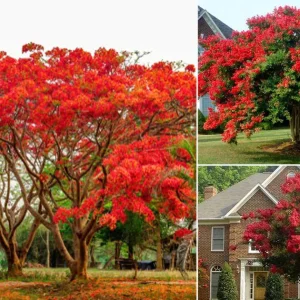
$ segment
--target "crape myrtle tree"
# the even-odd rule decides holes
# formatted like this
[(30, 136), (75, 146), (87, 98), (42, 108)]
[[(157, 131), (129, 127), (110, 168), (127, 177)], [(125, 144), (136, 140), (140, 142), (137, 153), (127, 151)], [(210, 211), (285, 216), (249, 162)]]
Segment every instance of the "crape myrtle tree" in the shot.
[(207, 130), (213, 129), (221, 124), (226, 123), (223, 135), (223, 142), (236, 142), (237, 133), (243, 132), (248, 136), (258, 130), (258, 126), (263, 120), (268, 122), (277, 123), (286, 119), (290, 120), (291, 135), (295, 146), (300, 146), (300, 17), (300, 9), (287, 6), (277, 8), (271, 13), (264, 16), (256, 16), (247, 21), (249, 29), (241, 32), (234, 32), (231, 39), (223, 40), (216, 36), (199, 41), (206, 50), (199, 60), (199, 95), (208, 93), (218, 109), (210, 111), (208, 119), (203, 127)]
[[(81, 49), (72, 50), (57, 48), (45, 52), (42, 46), (31, 43), (23, 46), (23, 52), (30, 52), (29, 58), (14, 59), (1, 52), (0, 64), (0, 152), (11, 166), (16, 162), (25, 169), (33, 185), (43, 212), (39, 212), (24, 196), (25, 205), (33, 216), (51, 231), (56, 244), (71, 271), (71, 280), (77, 277), (87, 278), (88, 247), (96, 231), (105, 225), (114, 230), (117, 221), (126, 222), (126, 211), (131, 211), (144, 217), (145, 221), (150, 223), (155, 219), (153, 208), (174, 221), (193, 214), (195, 194), (185, 177), (195, 176), (189, 163), (190, 155), (186, 150), (180, 148), (174, 153), (170, 149), (184, 139), (188, 139), (194, 134), (195, 106), (195, 87), (194, 66), (188, 66), (183, 70), (176, 69), (173, 63), (161, 62), (148, 66), (138, 64), (139, 55), (100, 48), (92, 54)], [(68, 224), (72, 230), (73, 240), (73, 253), (69, 252), (60, 233), (60, 222)], [(18, 169), (14, 169), (14, 174), (22, 191), (24, 184)]]
[(288, 178), (281, 188), (284, 194), (286, 194), (286, 199), (281, 199), (274, 208), (261, 210), (244, 215), (244, 219), (252, 218), (252, 222), (248, 225), (244, 234), (244, 238), (246, 242), (251, 241), (255, 247), (262, 253), (262, 261), (264, 265), (270, 268), (271, 272), (279, 273), (284, 275), (290, 280), (295, 282), (299, 280), (300, 272), (300, 174), (296, 174), (295, 178)]
[[(18, 234), (22, 229), (22, 225), (25, 219), (28, 218), (28, 210), (25, 204), (24, 197), (26, 197), (27, 202), (32, 204), (36, 201), (37, 195), (33, 186), (28, 177), (23, 176), (23, 180), (25, 193), (22, 193), (11, 171), (8, 163), (2, 159), (0, 161), (0, 244), (2, 249), (6, 256), (9, 277), (22, 276), (22, 268), (24, 264), (40, 223), (38, 219), (31, 217), (27, 224), (28, 225), (26, 233), (23, 234), (21, 242), (18, 238)], [(38, 208), (39, 213), (43, 216), (41, 205)]]

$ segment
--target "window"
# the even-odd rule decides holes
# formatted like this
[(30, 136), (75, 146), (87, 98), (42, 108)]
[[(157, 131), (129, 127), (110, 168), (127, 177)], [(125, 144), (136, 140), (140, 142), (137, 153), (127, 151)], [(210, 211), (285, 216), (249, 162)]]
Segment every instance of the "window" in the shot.
[(249, 244), (249, 248), (248, 253), (259, 253), (259, 252), (255, 247), (253, 244), (253, 243), (250, 239)]
[(210, 299), (213, 300), (213, 299), (217, 299), (217, 294), (219, 278), (222, 270), (223, 269), (219, 266), (213, 266), (211, 269), (211, 278), (210, 283), (211, 295)]
[(287, 179), (292, 178), (294, 178), (296, 176), (295, 172), (289, 172), (287, 175)]
[(224, 251), (224, 234), (225, 228), (223, 227), (212, 227), (212, 241), (211, 250), (214, 251)]
[(254, 283), (254, 273), (250, 273), (250, 299), (253, 299)]

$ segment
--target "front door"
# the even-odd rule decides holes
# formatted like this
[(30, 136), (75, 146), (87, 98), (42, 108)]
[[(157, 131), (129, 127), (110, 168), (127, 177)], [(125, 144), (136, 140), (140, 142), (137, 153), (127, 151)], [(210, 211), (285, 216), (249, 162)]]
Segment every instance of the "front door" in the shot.
[(255, 272), (254, 275), (254, 300), (264, 300), (265, 298), (266, 283), (268, 274), (268, 272)]

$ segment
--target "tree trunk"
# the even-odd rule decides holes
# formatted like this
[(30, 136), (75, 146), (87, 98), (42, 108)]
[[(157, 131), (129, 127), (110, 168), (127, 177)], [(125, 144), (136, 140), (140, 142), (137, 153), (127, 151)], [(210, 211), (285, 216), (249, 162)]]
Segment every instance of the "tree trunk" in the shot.
[(171, 261), (171, 270), (172, 272), (175, 268), (175, 265), (176, 251), (173, 250), (171, 253), (172, 258)]
[(50, 240), (49, 242), (50, 236), (50, 231), (48, 230), (46, 230), (46, 248), (47, 252), (46, 263), (46, 267), (49, 268), (50, 268)]
[(293, 143), (294, 143), (297, 148), (300, 148), (300, 106), (298, 105), (294, 105), (292, 109), (290, 124), (291, 134)]
[[(56, 224), (52, 226), (48, 229), (51, 229), (56, 246), (60, 253), (64, 258), (69, 268), (71, 273), (71, 277), (70, 279), (71, 281), (75, 279), (77, 275), (77, 265), (76, 261), (70, 254), (67, 248), (66, 247), (61, 235), (59, 228), (57, 224)], [(74, 245), (75, 247), (74, 249), (76, 250), (76, 245)]]
[(85, 240), (82, 240), (75, 236), (74, 240), (75, 260), (74, 266), (70, 268), (71, 270), (71, 281), (75, 279), (76, 278), (82, 279), (86, 279), (88, 278), (87, 274), (88, 262), (89, 255), (88, 257), (88, 246)]
[(96, 246), (92, 245), (91, 244), (90, 249), (89, 253), (90, 261), (89, 267), (96, 267), (96, 263), (94, 255), (95, 247)]
[(120, 263), (119, 265), (118, 260), (120, 257), (122, 242), (120, 241), (116, 241), (115, 244), (115, 269), (120, 269)]
[(115, 255), (113, 255), (107, 260), (108, 261), (104, 264), (103, 269), (106, 269), (114, 258), (115, 258)]
[(22, 265), (16, 252), (17, 251), (14, 251), (8, 254), (7, 252), (8, 268), (8, 274), (7, 272), (8, 277), (15, 277), (24, 276), (23, 272), (22, 271)]
[(156, 266), (156, 270), (161, 270), (163, 269), (163, 265), (162, 261), (163, 257), (162, 252), (162, 248), (161, 237), (160, 226), (157, 226), (157, 233), (156, 231), (157, 237), (157, 245), (156, 243), (157, 253)]
[(129, 244), (128, 247), (128, 259), (133, 259), (133, 253), (134, 255), (133, 251), (133, 247), (132, 244)]

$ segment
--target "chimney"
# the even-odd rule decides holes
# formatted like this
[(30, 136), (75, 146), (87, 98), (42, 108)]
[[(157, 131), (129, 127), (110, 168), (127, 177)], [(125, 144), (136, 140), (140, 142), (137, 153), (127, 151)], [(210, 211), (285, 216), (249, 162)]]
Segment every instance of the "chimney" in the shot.
[(218, 192), (216, 188), (213, 186), (211, 185), (204, 188), (204, 200), (206, 200), (216, 195)]

